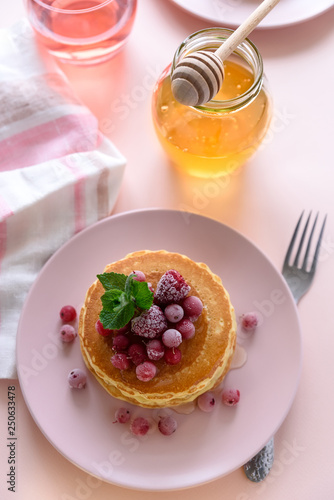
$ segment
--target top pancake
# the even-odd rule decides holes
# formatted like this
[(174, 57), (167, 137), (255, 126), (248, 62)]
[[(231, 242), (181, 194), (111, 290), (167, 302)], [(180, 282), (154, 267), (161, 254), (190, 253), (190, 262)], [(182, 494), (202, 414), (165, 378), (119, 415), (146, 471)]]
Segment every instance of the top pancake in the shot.
[[(168, 365), (162, 360), (155, 362), (158, 369), (157, 375), (148, 382), (138, 380), (135, 373), (135, 367), (120, 371), (111, 364), (110, 359), (113, 354), (111, 337), (103, 337), (96, 332), (95, 325), (102, 308), (101, 300), (104, 290), (99, 280), (95, 281), (88, 290), (85, 301), (81, 311), (79, 323), (79, 333), (83, 357), (88, 367), (109, 393), (119, 398), (144, 407), (162, 407), (183, 404), (193, 400), (202, 393), (212, 388), (220, 382), (228, 370), (235, 349), (236, 327), (234, 311), (227, 292), (224, 288), (219, 277), (212, 273), (204, 263), (196, 263), (184, 255), (163, 251), (151, 251), (145, 250), (129, 254), (125, 258), (106, 266), (104, 272), (114, 272), (129, 275), (134, 269), (144, 272), (147, 280), (155, 288), (162, 275), (169, 269), (175, 269), (180, 273), (191, 288), (189, 295), (197, 295), (203, 303), (203, 311), (199, 319), (195, 322), (196, 332), (192, 339), (184, 340), (179, 347), (182, 353), (182, 361), (176, 365)], [(140, 341), (141, 337), (136, 337)]]

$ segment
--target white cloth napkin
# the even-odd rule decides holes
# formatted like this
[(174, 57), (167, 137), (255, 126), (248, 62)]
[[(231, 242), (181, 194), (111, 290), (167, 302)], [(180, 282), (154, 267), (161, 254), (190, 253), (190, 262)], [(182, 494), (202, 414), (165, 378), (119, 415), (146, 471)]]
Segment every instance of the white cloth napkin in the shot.
[(26, 21), (22, 20), (10, 29), (0, 31), (0, 378), (16, 378), (15, 354), (17, 328), (21, 310), (28, 291), (38, 273), (49, 257), (72, 236), (85, 227), (110, 214), (118, 194), (126, 161), (111, 142), (99, 132), (97, 120), (73, 93), (65, 77), (50, 57), (45, 56), (36, 44), (33, 33)]

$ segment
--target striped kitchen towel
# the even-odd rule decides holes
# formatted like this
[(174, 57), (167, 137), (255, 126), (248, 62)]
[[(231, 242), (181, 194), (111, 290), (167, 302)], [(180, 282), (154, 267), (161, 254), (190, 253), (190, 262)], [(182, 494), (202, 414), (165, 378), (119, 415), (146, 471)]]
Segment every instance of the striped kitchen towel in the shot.
[(24, 19), (10, 29), (0, 29), (0, 378), (16, 378), (15, 356), (17, 327), (21, 310), (28, 291), (39, 271), (50, 256), (74, 234), (100, 219), (110, 214), (116, 200), (122, 180), (126, 160), (110, 141), (99, 132), (97, 120), (73, 93), (65, 77), (53, 61), (36, 45), (33, 32)]

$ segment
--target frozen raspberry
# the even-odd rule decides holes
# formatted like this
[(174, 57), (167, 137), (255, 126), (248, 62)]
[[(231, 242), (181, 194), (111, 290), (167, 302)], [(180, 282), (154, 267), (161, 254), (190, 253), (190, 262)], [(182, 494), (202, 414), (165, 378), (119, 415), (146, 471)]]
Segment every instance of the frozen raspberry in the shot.
[(256, 329), (259, 320), (256, 312), (249, 312), (241, 316), (241, 324), (243, 329), (247, 332), (252, 332)]
[(117, 409), (115, 413), (115, 421), (112, 423), (125, 423), (129, 421), (131, 415), (129, 410), (125, 408), (121, 407), (122, 408)]
[(73, 326), (69, 325), (63, 325), (60, 332), (61, 340), (66, 343), (72, 342), (77, 335), (77, 334)]
[(60, 311), (60, 316), (61, 320), (65, 323), (73, 321), (76, 317), (77, 315), (76, 311), (74, 307), (70, 305), (65, 305), (67, 306), (63, 306)]
[(184, 310), (185, 316), (191, 321), (196, 321), (201, 314), (203, 309), (203, 305), (201, 300), (198, 297), (194, 296), (187, 296), (182, 303), (182, 306)]
[(185, 318), (183, 318), (180, 322), (176, 323), (175, 327), (181, 334), (184, 339), (191, 339), (195, 334), (195, 327), (193, 323), (189, 319)]
[(158, 428), (160, 432), (164, 435), (168, 436), (174, 433), (177, 428), (177, 421), (171, 416), (164, 416), (162, 417), (161, 417), (158, 423)]
[(188, 294), (190, 290), (190, 286), (186, 283), (184, 279), (178, 271), (171, 269), (166, 272), (160, 279), (157, 285), (155, 294), (155, 298), (159, 303), (164, 304), (168, 304), (172, 303), (179, 302)]
[(156, 361), (160, 359), (164, 356), (164, 346), (162, 342), (160, 340), (156, 339), (152, 339), (147, 343), (146, 347), (148, 358), (153, 361)]
[(81, 389), (85, 387), (86, 385), (86, 375), (84, 371), (80, 369), (72, 369), (68, 376), (68, 382), (71, 388), (77, 389)]
[(212, 412), (215, 406), (215, 398), (213, 393), (209, 391), (200, 395), (197, 400), (198, 407), (204, 412)]
[(135, 281), (138, 281), (142, 282), (146, 281), (146, 279), (145, 274), (141, 271), (135, 270), (129, 275), (132, 276)]
[(117, 353), (111, 357), (111, 362), (114, 367), (120, 370), (127, 370), (130, 366), (131, 363), (126, 354), (122, 353)]
[(102, 336), (108, 336), (112, 334), (113, 332), (113, 330), (109, 329), (105, 329), (103, 326), (102, 322), (98, 319), (95, 324), (95, 328), (97, 332), (98, 333)]
[(152, 305), (151, 308), (132, 320), (131, 325), (132, 331), (136, 334), (143, 337), (150, 338), (155, 338), (160, 336), (167, 328), (167, 321), (165, 316), (163, 312), (160, 307), (156, 305)]
[(145, 362), (141, 364), (136, 367), (136, 375), (138, 379), (144, 382), (147, 382), (154, 378), (157, 372), (157, 368), (153, 362), (149, 361), (145, 361)]
[(165, 350), (165, 353), (164, 358), (167, 364), (174, 365), (178, 364), (181, 361), (182, 355), (181, 351), (177, 348), (169, 348)]
[(173, 322), (171, 323), (176, 323), (182, 319), (184, 315), (184, 311), (182, 307), (180, 305), (176, 304), (170, 304), (165, 308), (164, 313), (168, 321)]
[(181, 344), (182, 340), (182, 336), (180, 332), (178, 330), (174, 329), (168, 329), (163, 333), (162, 337), (162, 341), (165, 346), (170, 348), (177, 347)]
[(142, 417), (137, 417), (132, 421), (130, 425), (130, 429), (131, 433), (138, 436), (142, 436), (146, 435), (150, 428), (150, 426), (149, 422), (146, 418)]
[(128, 350), (128, 355), (131, 359), (133, 363), (137, 366), (147, 360), (147, 355), (145, 346), (143, 344), (136, 343), (132, 344), (131, 344)]
[(237, 404), (239, 402), (240, 398), (240, 391), (235, 389), (225, 389), (222, 394), (222, 401), (225, 405), (229, 406), (233, 406)]

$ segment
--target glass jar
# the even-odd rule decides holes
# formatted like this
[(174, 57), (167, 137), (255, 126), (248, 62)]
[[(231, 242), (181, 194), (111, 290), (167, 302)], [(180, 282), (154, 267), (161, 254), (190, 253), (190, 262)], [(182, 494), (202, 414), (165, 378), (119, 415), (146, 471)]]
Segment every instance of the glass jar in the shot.
[(152, 106), (153, 120), (156, 132), (162, 146), (173, 163), (184, 172), (199, 177), (214, 177), (228, 174), (246, 162), (258, 148), (268, 129), (272, 113), (271, 100), (263, 70), (262, 57), (253, 43), (247, 39), (241, 43), (224, 64), (224, 80), (221, 90), (213, 100), (201, 106), (189, 107), (181, 104), (175, 100), (171, 90), (171, 79), (174, 69), (180, 60), (191, 53), (200, 50), (214, 51), (234, 32), (224, 28), (211, 28), (199, 31), (189, 36), (176, 51), (173, 61), (164, 71), (157, 82), (153, 93)]
[(136, 12), (137, 0), (25, 0), (28, 18), (35, 31), (37, 39), (50, 53), (61, 61), (81, 65), (88, 65), (100, 63), (105, 61), (117, 53), (124, 45), (132, 29)]

